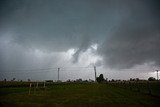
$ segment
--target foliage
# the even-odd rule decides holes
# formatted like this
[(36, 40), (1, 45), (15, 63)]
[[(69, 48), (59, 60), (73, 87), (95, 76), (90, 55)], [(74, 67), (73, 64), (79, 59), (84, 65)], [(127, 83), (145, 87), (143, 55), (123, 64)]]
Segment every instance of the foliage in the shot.
[(154, 81), (157, 80), (153, 77), (150, 77), (149, 76), (148, 81)]
[(104, 79), (103, 74), (100, 74), (99, 77), (96, 78), (97, 82), (100, 83), (104, 81)]

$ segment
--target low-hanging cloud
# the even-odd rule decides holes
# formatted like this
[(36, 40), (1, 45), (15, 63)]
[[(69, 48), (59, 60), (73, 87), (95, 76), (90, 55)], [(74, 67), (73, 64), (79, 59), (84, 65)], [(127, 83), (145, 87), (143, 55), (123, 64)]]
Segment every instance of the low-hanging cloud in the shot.
[[(32, 66), (40, 68), (51, 67), (57, 67), (61, 65), (66, 66), (78, 65), (85, 66), (91, 65), (102, 66), (113, 68), (131, 68), (137, 65), (142, 65), (145, 63), (151, 63), (158, 66), (160, 63), (159, 52), (160, 38), (160, 27), (159, 0), (121, 0), (72, 0), (44, 0), (23, 0), (19, 1), (15, 0), (10, 1), (6, 0), (4, 1), (0, 1), (0, 72), (17, 69), (18, 66), (22, 68)], [(96, 50), (92, 51), (88, 51), (94, 43), (98, 45)], [(73, 54), (67, 56), (69, 50), (73, 50)], [(92, 54), (90, 56), (86, 53)]]
[(160, 41), (159, 43), (160, 37), (160, 23), (159, 18), (160, 20), (159, 14), (160, 10), (157, 10), (157, 6), (153, 5), (153, 1), (149, 7), (148, 8), (148, 4), (138, 4), (134, 2), (131, 6), (132, 7), (126, 8), (129, 10), (127, 10), (130, 14), (125, 18), (121, 22), (121, 23), (114, 28), (112, 33), (107, 37), (106, 41), (102, 44), (101, 45), (99, 49), (99, 53), (103, 56), (104, 60), (104, 61), (109, 67), (114, 68), (129, 68), (146, 63), (154, 62), (155, 66), (159, 66), (160, 62)]

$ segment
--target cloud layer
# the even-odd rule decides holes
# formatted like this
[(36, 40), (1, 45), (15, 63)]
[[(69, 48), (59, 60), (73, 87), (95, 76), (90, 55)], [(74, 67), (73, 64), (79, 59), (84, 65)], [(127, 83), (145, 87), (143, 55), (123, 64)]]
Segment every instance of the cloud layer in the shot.
[[(113, 69), (119, 69), (132, 68), (136, 66), (145, 64), (147, 63), (158, 67), (160, 63), (160, 25), (160, 10), (159, 6), (160, 2), (157, 0), (121, 0), (123, 1), (115, 0), (71, 0), (67, 1), (63, 0), (60, 1), (56, 0), (23, 0), (19, 1), (15, 0), (10, 1), (4, 0), (6, 1), (0, 1), (0, 71), (4, 72), (8, 70), (15, 70), (18, 68), (38, 68), (57, 67), (61, 65), (66, 66), (86, 66), (95, 65)], [(92, 48), (96, 45), (96, 49)]]
[(107, 65), (112, 68), (130, 68), (136, 66), (134, 65), (138, 65), (146, 63), (154, 62), (155, 65), (159, 66), (160, 62), (159, 58), (160, 50), (160, 46), (159, 48), (160, 42), (159, 43), (160, 37), (160, 23), (159, 19), (160, 17), (159, 12), (160, 14), (160, 9), (158, 6), (159, 2), (154, 1), (154, 2), (149, 1), (143, 2), (145, 1), (137, 1), (131, 2), (129, 1), (128, 5), (124, 5), (126, 9), (126, 10), (123, 11), (126, 15), (123, 20), (112, 29), (112, 32), (101, 45), (99, 49), (99, 52), (103, 57), (106, 64)]

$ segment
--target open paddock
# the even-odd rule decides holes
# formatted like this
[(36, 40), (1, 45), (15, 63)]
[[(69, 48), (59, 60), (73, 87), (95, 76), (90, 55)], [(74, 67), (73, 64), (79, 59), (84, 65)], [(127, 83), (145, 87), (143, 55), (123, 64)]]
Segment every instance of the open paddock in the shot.
[[(19, 107), (19, 106), (24, 107), (36, 106), (37, 107), (49, 107), (47, 106), (54, 107), (62, 107), (66, 106), (67, 107), (76, 107), (74, 106), (81, 107), (118, 107), (116, 106), (123, 107), (153, 107), (159, 107), (160, 98), (146, 94), (141, 93), (136, 91), (134, 91), (119, 87), (117, 83), (117, 86), (116, 86), (112, 84), (108, 84), (104, 83), (105, 84), (91, 83), (46, 83), (45, 86), (41, 85), (38, 87), (29, 87), (29, 83), (28, 82), (24, 82), (24, 84), (28, 84), (28, 85), (21, 87), (1, 87), (0, 90), (0, 102), (1, 106), (8, 107), (12, 106)], [(44, 82), (40, 83), (38, 84), (44, 84), (42, 83)], [(29, 92), (30, 89), (30, 94)]]

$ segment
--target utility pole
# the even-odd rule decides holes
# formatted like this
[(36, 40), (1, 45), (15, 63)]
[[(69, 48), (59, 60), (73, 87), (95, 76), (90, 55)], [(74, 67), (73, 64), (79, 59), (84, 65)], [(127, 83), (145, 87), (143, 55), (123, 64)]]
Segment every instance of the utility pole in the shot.
[(58, 82), (59, 80), (59, 74), (60, 68), (58, 68)]
[(94, 66), (95, 78), (95, 83), (96, 81), (96, 76), (97, 78), (96, 73), (96, 66)]
[(157, 72), (157, 80), (159, 80), (158, 75), (158, 70), (156, 70)]

